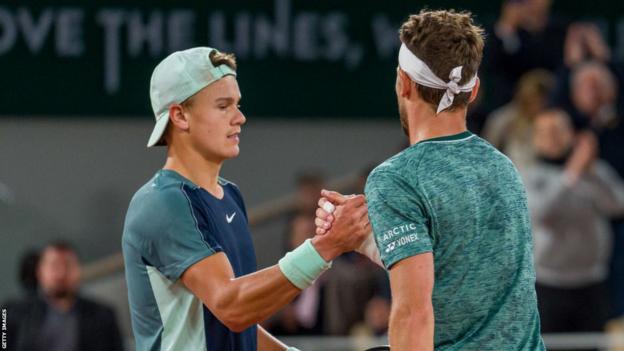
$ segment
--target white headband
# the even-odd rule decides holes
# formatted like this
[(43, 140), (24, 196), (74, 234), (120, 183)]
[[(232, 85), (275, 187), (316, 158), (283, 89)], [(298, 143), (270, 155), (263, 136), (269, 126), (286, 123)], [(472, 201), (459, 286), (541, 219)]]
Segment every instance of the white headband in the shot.
[(446, 92), (440, 101), (436, 113), (438, 113), (452, 105), (455, 95), (461, 92), (471, 92), (475, 85), (477, 80), (476, 73), (466, 84), (459, 86), (458, 84), (462, 77), (461, 73), (463, 66), (459, 66), (452, 69), (449, 76), (449, 83), (445, 82), (436, 76), (425, 63), (416, 56), (402, 43), (399, 53), (399, 65), (402, 70), (406, 72), (409, 77), (418, 84), (431, 88), (436, 89), (446, 90)]

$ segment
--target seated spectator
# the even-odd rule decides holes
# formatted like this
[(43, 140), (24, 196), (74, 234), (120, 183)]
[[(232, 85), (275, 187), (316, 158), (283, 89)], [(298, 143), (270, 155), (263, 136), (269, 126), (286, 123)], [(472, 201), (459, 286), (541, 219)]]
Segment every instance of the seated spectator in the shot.
[(554, 86), (554, 76), (546, 70), (534, 70), (523, 75), (518, 84), (515, 95), (512, 101), (496, 110), (489, 115), (483, 131), (483, 137), (512, 160), (518, 169), (522, 171), (534, 161), (534, 153), (532, 145), (533, 117), (545, 107)]
[(37, 282), (40, 294), (7, 304), (7, 317), (9, 335), (8, 349), (19, 351), (34, 351), (38, 350), (59, 351), (97, 350), (106, 351), (123, 350), (121, 337), (114, 312), (109, 308), (79, 296), (78, 291), (80, 283), (80, 266), (76, 252), (68, 243), (56, 242), (46, 246), (41, 253), (37, 268)]
[(608, 317), (609, 309), (608, 291), (605, 282), (607, 278), (609, 257), (612, 243), (610, 217), (624, 213), (624, 184), (613, 169), (606, 163), (597, 159), (597, 144), (594, 136), (586, 132), (576, 136), (569, 116), (561, 110), (547, 110), (536, 116), (533, 142), (539, 160), (526, 172), (526, 184), (533, 228), (538, 300), (542, 324), (542, 333), (601, 331)]

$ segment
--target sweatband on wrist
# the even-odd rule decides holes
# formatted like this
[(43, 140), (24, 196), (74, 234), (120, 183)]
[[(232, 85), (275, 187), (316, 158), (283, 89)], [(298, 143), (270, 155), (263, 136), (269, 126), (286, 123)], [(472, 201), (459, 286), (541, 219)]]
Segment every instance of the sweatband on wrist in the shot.
[(300, 350), (294, 347), (289, 347), (285, 350), (288, 351), (300, 351)]
[(298, 288), (302, 290), (312, 285), (315, 279), (319, 277), (323, 272), (331, 267), (331, 262), (326, 262), (316, 250), (312, 244), (309, 238), (306, 241), (294, 250), (286, 254), (278, 263), (279, 268), (289, 281)]

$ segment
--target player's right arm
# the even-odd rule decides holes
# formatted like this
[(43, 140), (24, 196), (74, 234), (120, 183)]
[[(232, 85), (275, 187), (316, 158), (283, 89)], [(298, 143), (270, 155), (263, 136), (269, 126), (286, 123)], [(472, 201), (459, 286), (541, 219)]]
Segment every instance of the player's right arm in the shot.
[[(285, 272), (289, 269), (281, 263), (254, 273), (236, 278), (227, 256), (220, 252), (203, 259), (189, 267), (181, 276), (182, 283), (197, 296), (218, 319), (233, 331), (239, 332), (267, 318), (290, 302), (305, 286), (295, 283)], [(363, 196), (344, 200), (336, 210), (336, 219), (331, 230), (326, 235), (313, 238), (311, 244), (320, 257), (328, 263), (343, 252), (350, 251), (358, 247), (370, 230), (366, 214), (367, 210)], [(291, 263), (296, 266), (308, 264), (303, 256), (302, 261)], [(293, 260), (301, 259), (297, 256)]]
[(286, 278), (277, 265), (235, 279), (230, 263), (225, 253), (221, 252), (202, 260), (187, 269), (181, 278), (185, 286), (192, 291), (223, 324), (233, 331), (240, 332), (268, 317), (287, 304), (302, 291)]

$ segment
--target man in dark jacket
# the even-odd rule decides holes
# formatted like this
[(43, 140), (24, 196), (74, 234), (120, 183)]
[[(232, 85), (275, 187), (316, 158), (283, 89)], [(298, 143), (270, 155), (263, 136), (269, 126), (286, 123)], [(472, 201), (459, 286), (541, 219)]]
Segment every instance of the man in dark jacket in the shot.
[(80, 266), (76, 252), (68, 243), (58, 242), (48, 245), (43, 249), (37, 269), (37, 279), (40, 289), (38, 294), (19, 301), (6, 304), (7, 340), (7, 349), (19, 351), (34, 351), (39, 350), (62, 351), (96, 350), (107, 351), (123, 350), (121, 337), (114, 312), (111, 308), (78, 296), (78, 290), (80, 282)]

